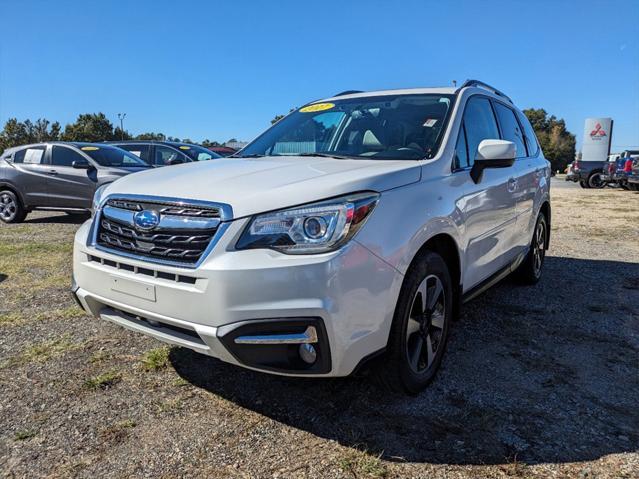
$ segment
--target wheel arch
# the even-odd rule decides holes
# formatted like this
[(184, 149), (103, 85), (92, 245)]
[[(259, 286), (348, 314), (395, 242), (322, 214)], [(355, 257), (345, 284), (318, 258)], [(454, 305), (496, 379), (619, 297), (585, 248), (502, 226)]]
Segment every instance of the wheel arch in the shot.
[(8, 190), (15, 194), (18, 199), (20, 202), (22, 207), (24, 208), (28, 208), (28, 206), (25, 201), (25, 200), (19, 189), (14, 185), (13, 184), (6, 181), (0, 181), (0, 191), (4, 190)]
[(409, 266), (409, 268), (413, 265), (421, 253), (425, 251), (432, 251), (437, 253), (443, 258), (447, 265), (450, 273), (455, 297), (454, 305), (455, 317), (458, 311), (457, 306), (461, 297), (462, 287), (461, 283), (462, 273), (462, 256), (457, 242), (453, 236), (447, 233), (438, 233), (426, 240), (422, 245), (414, 254)]

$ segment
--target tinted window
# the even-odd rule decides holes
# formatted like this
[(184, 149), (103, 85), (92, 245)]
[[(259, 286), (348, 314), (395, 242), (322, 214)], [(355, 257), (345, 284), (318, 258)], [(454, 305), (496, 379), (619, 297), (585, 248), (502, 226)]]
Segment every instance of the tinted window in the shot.
[(53, 146), (52, 153), (52, 164), (56, 166), (72, 166), (73, 161), (79, 161), (86, 162), (85, 158), (75, 151), (69, 148), (60, 146)]
[(456, 147), (455, 168), (464, 168), (469, 166), (467, 145), (465, 131), (462, 123)]
[(44, 157), (45, 147), (28, 147), (30, 148), (23, 149), (15, 153), (13, 159), (13, 163), (38, 164), (42, 164)]
[(129, 152), (117, 147), (107, 146), (100, 146), (89, 145), (79, 148), (101, 166), (118, 167), (144, 167), (149, 166), (137, 156)]
[(221, 156), (214, 152), (203, 147), (195, 145), (180, 145), (178, 148), (193, 160), (196, 161), (204, 161), (217, 158), (221, 158)]
[(155, 147), (155, 164), (159, 166), (163, 166), (171, 164), (177, 161), (185, 162), (189, 161), (184, 157), (184, 155), (173, 149), (165, 146), (157, 145)]
[(503, 139), (515, 143), (516, 147), (516, 157), (521, 158), (526, 157), (526, 147), (525, 147), (523, 134), (513, 111), (500, 103), (495, 102), (494, 105), (502, 132)]
[(527, 117), (522, 113), (518, 111), (518, 116), (521, 123), (524, 129), (525, 136), (528, 149), (528, 156), (536, 156), (539, 151), (539, 146), (534, 130), (531, 125)]
[(123, 144), (121, 145), (115, 145), (118, 147), (128, 151), (136, 156), (140, 158), (146, 163), (150, 163), (150, 157), (149, 159), (150, 151), (150, 145), (132, 144)]
[(468, 152), (469, 165), (473, 165), (480, 142), (485, 139), (499, 139), (500, 137), (498, 129), (489, 99), (478, 97), (473, 97), (467, 102), (463, 120), (466, 133), (466, 137)]

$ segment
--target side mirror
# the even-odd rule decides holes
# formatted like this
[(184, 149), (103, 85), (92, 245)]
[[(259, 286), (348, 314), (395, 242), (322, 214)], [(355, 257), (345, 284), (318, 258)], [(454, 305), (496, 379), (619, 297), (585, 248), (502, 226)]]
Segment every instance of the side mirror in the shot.
[(72, 162), (72, 167), (76, 169), (89, 169), (91, 165), (90, 165), (88, 161), (84, 160), (76, 160)]
[(480, 142), (473, 166), (470, 173), (471, 177), (476, 184), (480, 182), (484, 169), (489, 168), (504, 168), (512, 166), (516, 157), (516, 145), (511, 141), (492, 139), (487, 139)]

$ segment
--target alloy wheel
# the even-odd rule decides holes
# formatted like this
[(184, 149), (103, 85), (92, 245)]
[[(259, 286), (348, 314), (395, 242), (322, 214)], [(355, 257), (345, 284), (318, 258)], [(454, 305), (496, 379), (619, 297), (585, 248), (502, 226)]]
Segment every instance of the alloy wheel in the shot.
[(533, 249), (533, 263), (534, 273), (537, 278), (540, 275), (545, 255), (546, 233), (546, 227), (544, 221), (539, 221), (536, 228), (532, 247)]
[(3, 220), (7, 221), (11, 221), (15, 216), (17, 212), (17, 205), (13, 197), (6, 193), (2, 193), (0, 196), (0, 216)]
[(436, 275), (429, 275), (421, 282), (414, 296), (407, 324), (406, 341), (406, 351), (410, 367), (413, 372), (421, 374), (433, 364), (439, 348), (443, 346), (443, 333), (445, 321), (446, 297), (442, 282)]

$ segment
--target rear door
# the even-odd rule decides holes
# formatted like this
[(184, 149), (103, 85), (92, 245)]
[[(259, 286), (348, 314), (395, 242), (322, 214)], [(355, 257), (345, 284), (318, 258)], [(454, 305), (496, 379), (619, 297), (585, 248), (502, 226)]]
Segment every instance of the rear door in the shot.
[(513, 192), (515, 203), (516, 222), (513, 247), (520, 253), (530, 242), (534, 225), (530, 224), (537, 218), (533, 219), (534, 211), (534, 203), (539, 184), (541, 169), (539, 162), (529, 155), (527, 147), (523, 128), (514, 110), (506, 104), (492, 100), (497, 115), (503, 139), (515, 143), (517, 152), (514, 168), (515, 185)]
[(96, 187), (96, 170), (94, 165), (88, 169), (79, 169), (73, 168), (72, 163), (76, 161), (89, 162), (90, 166), (95, 164), (88, 156), (82, 154), (73, 147), (65, 145), (52, 145), (48, 178), (48, 184), (49, 206), (63, 208), (90, 208), (92, 200)]
[(463, 281), (465, 291), (488, 278), (510, 262), (514, 257), (512, 246), (516, 222), (515, 201), (512, 189), (515, 175), (515, 167), (485, 169), (479, 183), (475, 184), (469, 174), (480, 143), (483, 139), (501, 139), (498, 127), (490, 99), (476, 94), (466, 102), (462, 125), (457, 144), (456, 170), (454, 174), (459, 175), (464, 182), (464, 197), (457, 202), (462, 213), (465, 232), (465, 251), (466, 266)]
[(13, 156), (12, 161), (13, 170), (11, 180), (22, 194), (28, 206), (47, 206), (48, 201), (47, 188), (47, 183), (49, 168), (46, 162), (46, 145), (40, 145), (36, 146), (32, 146), (16, 151)]

